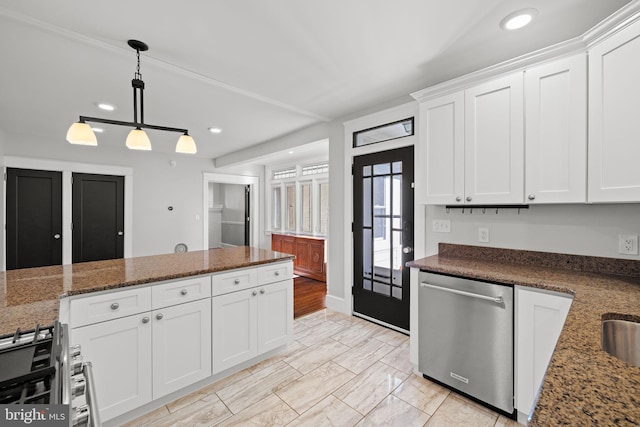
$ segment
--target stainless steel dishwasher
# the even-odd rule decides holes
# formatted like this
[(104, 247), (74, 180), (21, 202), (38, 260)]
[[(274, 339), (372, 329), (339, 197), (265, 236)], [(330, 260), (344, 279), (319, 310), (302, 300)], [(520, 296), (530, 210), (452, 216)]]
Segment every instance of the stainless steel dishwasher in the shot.
[(419, 370), (427, 377), (448, 386), (504, 412), (511, 416), (514, 412), (513, 335), (513, 287), (437, 274), (421, 272), (419, 294)]

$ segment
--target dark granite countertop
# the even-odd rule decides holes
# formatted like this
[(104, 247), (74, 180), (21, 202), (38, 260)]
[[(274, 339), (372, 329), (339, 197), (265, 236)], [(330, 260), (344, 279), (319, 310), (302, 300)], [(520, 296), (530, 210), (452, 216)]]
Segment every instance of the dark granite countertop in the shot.
[(295, 258), (288, 254), (249, 247), (235, 247), (223, 249), (120, 259), (24, 269), (6, 271), (0, 274), (0, 335), (12, 333), (18, 328), (25, 330), (33, 329), (37, 325), (51, 325), (58, 316), (60, 297), (87, 293), (218, 272), (237, 268), (248, 267)]
[(410, 267), (432, 272), (461, 276), (511, 285), (519, 285), (572, 294), (574, 299), (545, 376), (530, 425), (539, 426), (565, 425), (576, 426), (607, 425), (640, 426), (640, 367), (633, 367), (603, 351), (601, 347), (601, 319), (606, 318), (619, 318), (640, 322), (640, 261), (469, 246), (440, 244), (439, 254), (408, 263)]

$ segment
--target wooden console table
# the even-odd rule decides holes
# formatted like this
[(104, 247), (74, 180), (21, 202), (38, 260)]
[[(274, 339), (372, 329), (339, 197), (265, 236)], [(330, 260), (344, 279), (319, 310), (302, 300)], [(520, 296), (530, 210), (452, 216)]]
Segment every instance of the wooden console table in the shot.
[(294, 266), (294, 273), (298, 275), (308, 277), (319, 281), (326, 282), (325, 243), (325, 239), (321, 237), (305, 236), (273, 233), (272, 236), (272, 250), (295, 255)]

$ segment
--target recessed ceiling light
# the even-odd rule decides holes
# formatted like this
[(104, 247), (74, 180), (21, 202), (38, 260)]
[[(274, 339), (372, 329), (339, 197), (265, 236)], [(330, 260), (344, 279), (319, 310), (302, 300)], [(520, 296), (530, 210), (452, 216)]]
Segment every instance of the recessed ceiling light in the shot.
[(294, 154), (294, 151), (288, 151), (288, 154)]
[(523, 27), (529, 24), (538, 13), (536, 9), (529, 8), (527, 9), (522, 9), (514, 12), (506, 16), (500, 23), (500, 28), (507, 30), (515, 30)]
[(113, 105), (108, 103), (100, 102), (95, 104), (97, 105), (96, 106), (101, 109), (105, 111), (113, 111), (117, 108)]
[(102, 133), (104, 130), (101, 128), (95, 127), (90, 128), (95, 132), (100, 133)]
[(222, 132), (222, 129), (213, 127), (209, 127), (208, 129), (211, 133), (218, 134)]

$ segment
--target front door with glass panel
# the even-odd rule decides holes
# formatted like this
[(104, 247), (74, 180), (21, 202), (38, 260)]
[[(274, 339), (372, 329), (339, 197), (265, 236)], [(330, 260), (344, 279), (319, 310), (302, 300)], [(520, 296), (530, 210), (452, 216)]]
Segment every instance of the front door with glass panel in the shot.
[(354, 313), (378, 320), (404, 330), (409, 331), (409, 302), (410, 298), (409, 269), (405, 267), (406, 262), (413, 260), (413, 221), (414, 201), (412, 185), (414, 176), (413, 165), (413, 146), (355, 157), (353, 174), (354, 216), (353, 228), (354, 266), (353, 305)]

